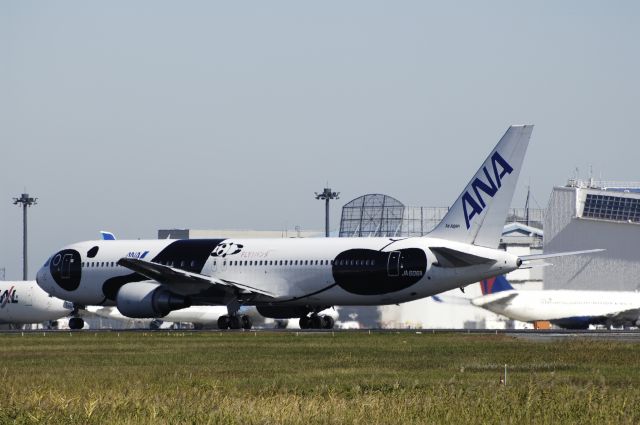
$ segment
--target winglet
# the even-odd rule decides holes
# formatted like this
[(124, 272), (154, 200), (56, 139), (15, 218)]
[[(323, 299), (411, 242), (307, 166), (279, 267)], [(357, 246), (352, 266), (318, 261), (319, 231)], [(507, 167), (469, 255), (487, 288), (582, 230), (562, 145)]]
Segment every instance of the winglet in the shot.
[(110, 232), (106, 231), (100, 231), (100, 235), (101, 234), (103, 240), (116, 240), (116, 238), (114, 234)]
[(439, 224), (428, 236), (491, 248), (497, 248), (511, 202), (526, 151), (534, 125), (509, 126), (506, 132), (484, 162)]

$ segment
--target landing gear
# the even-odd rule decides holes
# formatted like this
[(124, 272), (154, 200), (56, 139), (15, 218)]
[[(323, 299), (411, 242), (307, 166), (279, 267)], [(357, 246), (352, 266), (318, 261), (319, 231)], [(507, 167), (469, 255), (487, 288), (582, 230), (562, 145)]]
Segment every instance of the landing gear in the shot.
[(84, 306), (81, 306), (77, 304), (73, 304), (73, 309), (70, 315), (71, 316), (69, 320), (68, 325), (71, 330), (78, 330), (83, 328), (85, 323), (83, 319), (79, 316), (79, 312), (80, 308), (84, 308)]
[(333, 318), (330, 316), (326, 315), (322, 317), (322, 324), (324, 329), (333, 329), (335, 322)]
[(301, 329), (333, 329), (335, 323), (333, 318), (327, 315), (321, 316), (315, 313), (310, 316), (311, 317), (304, 316), (300, 318), (299, 324)]
[(83, 328), (84, 326), (84, 321), (82, 318), (78, 317), (73, 317), (69, 319), (69, 323), (68, 324), (70, 329), (73, 330), (78, 330)]
[(248, 330), (252, 328), (252, 321), (250, 317), (246, 315), (221, 315), (218, 320), (218, 329), (243, 329)]

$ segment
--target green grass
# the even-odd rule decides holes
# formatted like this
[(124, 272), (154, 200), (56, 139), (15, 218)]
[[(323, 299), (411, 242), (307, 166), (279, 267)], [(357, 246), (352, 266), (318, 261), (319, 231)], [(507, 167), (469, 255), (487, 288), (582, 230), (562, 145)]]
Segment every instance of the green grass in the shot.
[[(179, 333), (96, 333), (90, 331), (70, 333), (0, 334), (0, 423), (148, 423), (310, 424), (433, 423), (556, 423), (640, 424), (640, 344), (585, 339), (550, 342), (533, 342), (502, 335), (359, 333), (312, 334), (280, 333)], [(505, 362), (508, 366), (508, 385), (498, 384)]]

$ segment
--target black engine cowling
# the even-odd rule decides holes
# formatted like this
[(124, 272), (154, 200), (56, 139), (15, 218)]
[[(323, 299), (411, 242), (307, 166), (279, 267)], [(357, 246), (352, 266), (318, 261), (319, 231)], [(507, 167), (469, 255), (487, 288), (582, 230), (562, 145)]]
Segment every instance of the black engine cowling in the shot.
[(191, 306), (190, 298), (173, 293), (159, 284), (150, 282), (132, 282), (124, 285), (119, 289), (116, 299), (117, 307), (121, 314), (133, 318), (151, 318), (164, 317), (171, 311), (189, 307)]

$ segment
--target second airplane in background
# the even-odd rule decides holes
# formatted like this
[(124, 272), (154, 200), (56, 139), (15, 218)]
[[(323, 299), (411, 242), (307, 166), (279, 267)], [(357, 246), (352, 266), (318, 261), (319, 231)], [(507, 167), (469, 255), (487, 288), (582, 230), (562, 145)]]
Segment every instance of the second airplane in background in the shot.
[(586, 329), (591, 325), (620, 326), (640, 326), (640, 293), (628, 291), (557, 290), (529, 290), (519, 291), (513, 288), (504, 276), (484, 280), (480, 283), (483, 296), (472, 299), (471, 304), (518, 321), (527, 322), (547, 321), (562, 328), (571, 329)]

